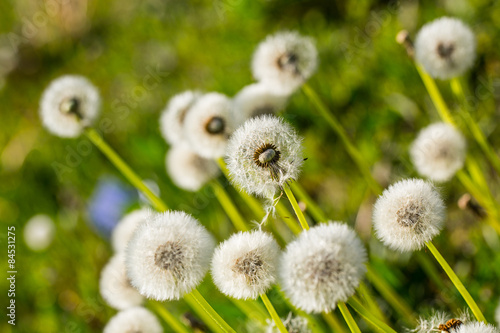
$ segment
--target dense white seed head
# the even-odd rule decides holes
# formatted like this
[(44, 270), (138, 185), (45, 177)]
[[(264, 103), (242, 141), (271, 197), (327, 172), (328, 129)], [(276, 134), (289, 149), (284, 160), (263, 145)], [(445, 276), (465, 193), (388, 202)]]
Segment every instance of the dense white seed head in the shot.
[(125, 251), (126, 247), (136, 228), (140, 223), (144, 222), (149, 215), (153, 213), (148, 209), (144, 208), (137, 210), (133, 211), (125, 215), (118, 223), (114, 228), (111, 235), (111, 243), (114, 251), (118, 253)]
[(289, 95), (275, 92), (269, 84), (260, 82), (246, 86), (233, 98), (233, 111), (235, 122), (238, 126), (244, 123), (247, 119), (257, 117), (264, 114), (271, 115), (276, 115), (277, 113), (285, 108)]
[(192, 290), (200, 283), (209, 267), (211, 257), (214, 247), (214, 240), (205, 228), (195, 219), (186, 213), (177, 211), (154, 214), (144, 222), (139, 225), (131, 239), (126, 250), (126, 259), (127, 273), (132, 285), (145, 297), (161, 301), (168, 300), (176, 300)]
[(76, 137), (80, 135), (84, 127), (89, 126), (95, 119), (98, 115), (100, 107), (100, 97), (97, 88), (88, 80), (81, 76), (67, 75), (59, 78), (51, 82), (42, 95), (40, 105), (40, 115), (43, 125), (52, 133), (61, 137)]
[[(430, 333), (441, 332), (438, 327), (441, 325), (445, 325), (449, 320), (456, 319), (462, 323), (466, 323), (470, 322), (470, 314), (466, 311), (461, 313), (457, 316), (441, 311), (434, 311), (431, 316), (425, 317), (420, 317), (418, 320), (418, 325), (413, 329), (409, 329), (408, 332), (421, 333)], [(455, 332), (454, 330), (449, 332)]]
[(184, 140), (184, 136), (183, 127), (185, 118), (190, 108), (202, 94), (196, 91), (186, 91), (176, 95), (171, 98), (166, 107), (162, 112), (160, 119), (160, 130), (162, 135), (167, 142), (172, 145), (177, 144)]
[(122, 311), (112, 317), (104, 328), (103, 333), (163, 333), (163, 328), (155, 315), (148, 310), (142, 307), (134, 307)]
[[(282, 322), (289, 333), (312, 333), (312, 331), (309, 327), (308, 322), (306, 318), (297, 316), (297, 317), (292, 316), (291, 312), (287, 318), (281, 318)], [(280, 333), (279, 329), (277, 328), (275, 323), (272, 320), (266, 328), (266, 333)]]
[(234, 121), (231, 112), (231, 100), (225, 95), (218, 93), (209, 93), (198, 98), (186, 115), (184, 123), (184, 134), (193, 151), (202, 157), (215, 159), (223, 156), (225, 151), (228, 139), (234, 129)]
[(463, 167), (465, 159), (466, 149), (466, 143), (465, 139), (461, 133), (451, 125), (444, 123), (435, 123), (421, 130), (411, 147), (410, 154), (413, 163), (417, 171), (422, 175), (434, 181), (442, 182), (450, 180), (456, 172)]
[(55, 225), (52, 219), (46, 215), (40, 214), (34, 216), (30, 218), (24, 227), (23, 230), (24, 241), (29, 248), (34, 251), (42, 251), (49, 247), (54, 237), (55, 231)]
[(423, 26), (416, 36), (415, 45), (415, 53), (416, 59), (432, 77), (443, 79), (449, 79), (461, 75), (474, 64), (476, 53), (476, 41), (473, 33), (468, 26), (458, 19), (446, 17), (442, 17), (431, 22)]
[(499, 302), (496, 309), (495, 314), (495, 318), (498, 326), (500, 327), (500, 300)]
[(446, 209), (443, 201), (440, 195), (431, 183), (418, 179), (406, 179), (392, 185), (387, 189), (383, 193), (377, 200), (374, 207), (373, 222), (377, 237), (386, 245), (395, 250), (403, 252), (418, 250), (439, 233), (443, 225), (446, 213)]
[(190, 191), (197, 191), (210, 180), (216, 177), (220, 174), (220, 170), (217, 164), (214, 160), (204, 158), (193, 152), (190, 146), (185, 143), (181, 143), (172, 147), (171, 147), (166, 156), (166, 169), (168, 174), (176, 185), (181, 188)]
[(280, 249), (274, 238), (270, 234), (257, 230), (249, 232), (242, 232), (235, 234), (230, 238), (221, 244), (215, 251), (212, 261), (211, 273), (215, 284), (221, 292), (228, 296), (238, 299), (256, 299), (261, 293), (265, 293), (275, 281), (277, 272), (278, 258), (280, 254)]
[(302, 153), (302, 140), (291, 126), (281, 119), (274, 116), (263, 115), (256, 118), (249, 119), (232, 134), (226, 152), (226, 160), (231, 179), (237, 186), (249, 193), (264, 197), (271, 198), (289, 180), (297, 179), (303, 162)]
[(144, 299), (135, 288), (131, 285), (126, 272), (125, 260), (124, 253), (118, 253), (110, 259), (108, 263), (104, 267), (101, 272), (99, 284), (101, 296), (110, 306), (118, 310), (122, 310), (136, 306), (141, 305)]
[(461, 325), (456, 329), (451, 332), (455, 333), (500, 333), (500, 330), (494, 326), (490, 324), (487, 324), (483, 322), (468, 322), (470, 323), (465, 323)]
[(366, 271), (365, 265), (367, 258), (366, 251), (361, 241), (353, 230), (346, 225), (338, 222), (331, 222), (316, 226), (307, 231), (302, 232), (299, 237), (288, 245), (281, 261), (280, 273), (281, 283), (283, 290), (293, 305), (309, 313), (314, 312), (331, 311), (335, 309), (337, 302), (346, 300), (353, 295)]
[(312, 38), (302, 36), (296, 32), (281, 32), (269, 36), (262, 42), (258, 46), (253, 56), (252, 63), (252, 72), (254, 77), (259, 81), (265, 82), (275, 89), (286, 94), (290, 94), (303, 84), (316, 70), (318, 61), (318, 54)]

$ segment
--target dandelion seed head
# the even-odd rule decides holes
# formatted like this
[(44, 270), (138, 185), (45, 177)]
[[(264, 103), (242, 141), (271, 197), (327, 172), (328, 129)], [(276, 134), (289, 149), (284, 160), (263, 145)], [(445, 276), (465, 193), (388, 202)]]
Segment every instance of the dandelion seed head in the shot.
[(40, 116), (43, 124), (51, 133), (61, 137), (73, 138), (80, 135), (84, 127), (89, 126), (95, 119), (98, 115), (100, 107), (100, 98), (97, 88), (88, 80), (81, 76), (67, 75), (58, 78), (51, 82), (42, 95), (40, 105)]
[(185, 143), (181, 143), (172, 147), (171, 147), (166, 156), (166, 168), (168, 173), (175, 185), (185, 190), (194, 192), (197, 191), (210, 180), (217, 177), (220, 173), (220, 170), (215, 161), (204, 158), (193, 152), (189, 145)]
[(138, 225), (146, 220), (151, 213), (149, 209), (145, 208), (133, 211), (125, 215), (118, 223), (114, 228), (111, 235), (111, 243), (114, 251), (118, 253), (125, 251), (127, 245), (129, 241), (132, 236), (135, 229)]
[(281, 32), (269, 36), (262, 42), (258, 46), (253, 56), (252, 63), (252, 72), (254, 77), (259, 81), (265, 82), (281, 93), (290, 94), (306, 81), (315, 71), (317, 67), (318, 57), (316, 48), (312, 39), (308, 37), (302, 36), (296, 32)]
[[(306, 318), (298, 316), (293, 317), (291, 312), (287, 318), (281, 318), (282, 322), (289, 333), (312, 333), (311, 329), (309, 328), (308, 321)], [(278, 333), (280, 332), (276, 325), (274, 321), (270, 321), (266, 329), (266, 333)]]
[(465, 159), (466, 149), (466, 141), (462, 134), (451, 125), (444, 123), (435, 123), (423, 129), (418, 135), (411, 147), (410, 154), (413, 163), (418, 172), (422, 175), (434, 181), (442, 182), (450, 180), (456, 172), (463, 167)]
[(256, 299), (261, 293), (265, 293), (276, 280), (276, 273), (280, 249), (274, 238), (270, 234), (257, 230), (249, 232), (241, 232), (233, 235), (216, 249), (213, 257), (211, 270), (213, 279), (215, 284), (222, 293), (231, 297), (238, 299)]
[(234, 132), (229, 142), (226, 152), (226, 159), (232, 182), (247, 192), (271, 199), (277, 191), (289, 180), (297, 179), (303, 161), (301, 139), (292, 127), (278, 117), (265, 115), (247, 120), (243, 125)]
[[(458, 320), (462, 323), (466, 323), (470, 321), (470, 313), (467, 311), (461, 311), (455, 316), (451, 314), (441, 311), (433, 311), (430, 316), (423, 316), (419, 318), (417, 326), (413, 329), (407, 329), (407, 332), (420, 333), (431, 333), (442, 332), (439, 328), (440, 325), (445, 325), (450, 320)], [(451, 330), (450, 332), (455, 332), (455, 330)]]
[(280, 270), (281, 284), (283, 290), (293, 305), (307, 312), (327, 312), (335, 309), (337, 302), (346, 300), (353, 295), (366, 271), (365, 265), (367, 258), (364, 246), (354, 231), (344, 224), (337, 222), (330, 222), (326, 224), (321, 224), (303, 232), (299, 237), (288, 245), (282, 258)]
[(23, 229), (23, 234), (25, 243), (31, 250), (36, 251), (42, 251), (48, 248), (52, 242), (55, 232), (55, 225), (53, 221), (48, 215), (39, 214), (30, 218), (26, 223)]
[(431, 22), (423, 26), (416, 36), (415, 45), (415, 55), (417, 60), (433, 78), (448, 79), (461, 75), (474, 64), (476, 53), (476, 41), (473, 33), (468, 26), (458, 19), (446, 17), (442, 17)]
[(190, 144), (192, 150), (202, 157), (215, 159), (223, 156), (225, 151), (228, 139), (234, 128), (234, 121), (231, 112), (231, 101), (227, 96), (217, 93), (208, 93), (197, 99), (185, 117), (184, 128), (184, 134), (188, 143)]
[(395, 250), (403, 252), (418, 250), (434, 237), (439, 234), (444, 222), (446, 211), (445, 205), (440, 195), (431, 183), (418, 179), (406, 179), (392, 185), (387, 189), (383, 193), (378, 199), (374, 207), (373, 222), (377, 237), (386, 245)]
[(163, 111), (160, 118), (160, 130), (162, 135), (167, 142), (172, 145), (177, 144), (184, 140), (184, 133), (183, 128), (186, 115), (191, 107), (201, 95), (201, 93), (196, 91), (186, 91), (172, 97)]
[(103, 333), (162, 333), (163, 329), (156, 316), (148, 310), (142, 307), (134, 307), (121, 311), (110, 319), (103, 331)]
[(457, 329), (453, 330), (453, 333), (500, 333), (500, 330), (492, 325), (491, 324), (487, 324), (483, 322), (468, 322), (470, 323), (465, 323), (459, 326)]
[(123, 253), (118, 253), (110, 259), (108, 263), (104, 267), (101, 272), (99, 284), (101, 296), (110, 306), (118, 310), (122, 310), (141, 305), (144, 299), (139, 293), (131, 284), (126, 272), (125, 258)]
[(214, 240), (205, 228), (194, 218), (184, 212), (171, 211), (167, 212), (154, 214), (138, 226), (133, 235), (126, 250), (126, 260), (127, 272), (132, 284), (144, 297), (161, 301), (178, 299), (188, 293), (200, 283), (209, 267), (209, 263), (214, 246)]

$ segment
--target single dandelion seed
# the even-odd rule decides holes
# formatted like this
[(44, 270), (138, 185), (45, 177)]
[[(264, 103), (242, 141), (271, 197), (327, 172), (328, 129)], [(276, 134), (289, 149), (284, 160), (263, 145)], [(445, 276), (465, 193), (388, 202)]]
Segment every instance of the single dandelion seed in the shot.
[(197, 191), (210, 180), (217, 177), (220, 173), (220, 170), (215, 161), (204, 158), (192, 151), (190, 147), (185, 143), (181, 143), (181, 144), (171, 147), (166, 156), (166, 169), (173, 182), (179, 187), (185, 190), (192, 191)]
[(194, 289), (200, 283), (209, 267), (211, 255), (214, 247), (214, 240), (205, 228), (195, 219), (186, 213), (177, 211), (171, 211), (163, 213), (155, 213), (137, 227), (126, 249), (126, 259), (127, 273), (133, 286), (145, 297), (161, 301), (168, 300), (177, 300)]
[(129, 241), (132, 236), (135, 229), (138, 225), (146, 220), (150, 214), (154, 214), (148, 209), (144, 208), (130, 212), (122, 218), (114, 228), (111, 235), (111, 243), (114, 251), (118, 253), (125, 251), (127, 245)]
[(46, 215), (41, 214), (31, 217), (27, 222), (23, 229), (23, 234), (25, 243), (31, 250), (36, 251), (42, 251), (48, 248), (52, 242), (55, 232), (55, 225), (52, 219)]
[(277, 113), (285, 108), (288, 99), (288, 95), (281, 94), (274, 91), (268, 84), (260, 83), (245, 86), (233, 99), (233, 114), (235, 119), (235, 123), (239, 125), (244, 123), (247, 119), (257, 117), (263, 115), (276, 115)]
[(234, 121), (231, 114), (231, 101), (227, 96), (217, 93), (208, 93), (197, 99), (197, 100), (186, 115), (184, 125), (184, 134), (193, 151), (202, 157), (215, 159), (223, 156), (225, 151), (228, 139), (234, 128)]
[(353, 295), (366, 271), (365, 265), (367, 258), (364, 246), (354, 231), (344, 224), (337, 222), (330, 222), (326, 224), (321, 224), (301, 233), (296, 240), (288, 244), (281, 261), (280, 274), (283, 290), (293, 305), (307, 312), (328, 312), (335, 309), (337, 302), (346, 300)]
[(290, 94), (302, 85), (315, 71), (317, 67), (318, 57), (316, 48), (313, 40), (309, 37), (302, 36), (296, 32), (280, 32), (269, 36), (259, 44), (253, 56), (252, 63), (252, 72), (254, 77), (258, 80), (266, 83), (281, 93)]
[(284, 186), (286, 182), (297, 178), (300, 172), (300, 168), (303, 162), (301, 139), (292, 127), (277, 117), (264, 115), (256, 118), (249, 119), (239, 128), (235, 131), (230, 140), (226, 152), (226, 161), (232, 182), (247, 192), (270, 199)]
[(122, 311), (112, 317), (104, 328), (103, 333), (162, 333), (163, 329), (156, 316), (148, 310), (142, 307), (134, 307)]
[(166, 142), (172, 145), (177, 144), (184, 140), (184, 135), (183, 128), (186, 115), (191, 107), (201, 95), (201, 93), (196, 91), (185, 91), (185, 92), (178, 94), (171, 98), (166, 107), (162, 112), (160, 119), (160, 131)]
[(448, 79), (462, 75), (467, 70), (473, 65), (476, 54), (476, 41), (473, 33), (468, 26), (458, 19), (446, 17), (442, 17), (431, 22), (423, 26), (416, 36), (415, 45), (415, 53), (416, 59), (433, 78)]
[(119, 253), (112, 257), (102, 270), (101, 273), (99, 285), (102, 298), (112, 307), (118, 310), (122, 310), (136, 306), (141, 305), (144, 299), (134, 287), (130, 283), (130, 281), (126, 273), (125, 258), (123, 253)]
[(406, 179), (392, 185), (379, 197), (374, 206), (373, 221), (377, 236), (384, 244), (391, 248), (402, 252), (418, 250), (424, 246), (426, 242), (431, 241), (433, 237), (439, 234), (444, 222), (446, 211), (444, 203), (440, 195), (431, 183), (418, 179)]
[[(492, 325), (482, 322), (472, 322), (464, 324), (463, 324), (458, 327), (458, 328), (451, 330), (449, 330), (449, 332), (458, 333), (500, 333), (500, 330)], [(445, 332), (447, 331), (442, 331)]]
[(444, 182), (452, 178), (455, 173), (463, 167), (465, 159), (466, 149), (466, 141), (462, 134), (451, 125), (444, 123), (435, 123), (421, 130), (411, 147), (410, 154), (413, 163), (418, 172), (422, 175), (434, 181)]
[(222, 293), (231, 297), (238, 299), (255, 299), (261, 294), (265, 293), (276, 280), (276, 272), (280, 250), (278, 245), (274, 238), (269, 234), (258, 230), (248, 232), (242, 232), (235, 234), (230, 238), (224, 242), (215, 250), (212, 262), (211, 272), (215, 284)]
[(88, 80), (82, 76), (66, 75), (52, 81), (43, 94), (40, 103), (40, 115), (43, 125), (52, 133), (58, 136), (71, 138), (79, 136), (84, 128), (90, 125), (98, 115), (100, 107), (100, 98), (97, 88)]
[[(290, 312), (287, 318), (281, 318), (284, 325), (288, 332), (289, 333), (313, 333), (309, 326), (307, 319), (303, 317), (298, 316), (294, 317), (291, 312)], [(270, 322), (266, 329), (266, 333), (280, 333), (274, 322)]]

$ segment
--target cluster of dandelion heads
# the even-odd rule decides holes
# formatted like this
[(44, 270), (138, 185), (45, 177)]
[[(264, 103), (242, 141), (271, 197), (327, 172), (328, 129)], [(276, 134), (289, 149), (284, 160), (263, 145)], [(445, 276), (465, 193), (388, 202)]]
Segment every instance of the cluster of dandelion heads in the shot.
[(143, 208), (131, 212), (125, 215), (118, 223), (114, 228), (111, 235), (111, 243), (114, 251), (118, 253), (125, 251), (127, 245), (134, 232), (138, 225), (146, 220), (150, 214), (153, 214), (148, 208)]
[(365, 264), (367, 260), (366, 250), (355, 232), (346, 225), (338, 222), (330, 222), (326, 224), (321, 224), (303, 232), (299, 237), (288, 245), (281, 261), (280, 274), (282, 288), (293, 305), (307, 312), (316, 312), (335, 310), (337, 302), (346, 300), (353, 295), (366, 271)]
[(288, 95), (281, 94), (273, 90), (268, 84), (262, 83), (256, 83), (244, 87), (233, 99), (233, 114), (235, 119), (235, 123), (239, 125), (245, 122), (247, 119), (257, 117), (261, 115), (274, 115), (285, 108), (288, 99)]
[(465, 139), (461, 133), (451, 125), (444, 123), (435, 123), (421, 130), (411, 147), (410, 154), (413, 163), (418, 172), (422, 175), (434, 181), (442, 182), (451, 179), (456, 172), (463, 167), (466, 153), (466, 143)]
[(187, 143), (181, 143), (174, 146), (167, 152), (165, 164), (167, 172), (174, 183), (179, 187), (185, 190), (192, 191), (197, 191), (210, 180), (216, 177), (220, 174), (220, 170), (215, 161), (202, 157), (195, 153)]
[(222, 293), (231, 297), (238, 299), (255, 299), (261, 294), (266, 292), (276, 280), (278, 260), (280, 254), (280, 250), (278, 245), (274, 238), (269, 234), (258, 230), (248, 232), (242, 232), (235, 234), (229, 239), (224, 242), (215, 250), (212, 262), (211, 272), (215, 284)]
[(185, 92), (178, 94), (171, 98), (166, 107), (163, 111), (160, 118), (160, 131), (165, 140), (170, 144), (177, 144), (184, 140), (184, 135), (183, 128), (186, 115), (191, 107), (201, 95), (201, 93), (196, 91), (185, 91)]
[(443, 225), (446, 213), (446, 209), (443, 201), (440, 195), (432, 184), (423, 180), (417, 179), (406, 179), (392, 185), (387, 189), (383, 193), (377, 200), (374, 207), (373, 218), (373, 224), (378, 238), (386, 245), (391, 248), (402, 252), (418, 250), (439, 233)]
[(155, 315), (148, 310), (142, 307), (134, 307), (122, 311), (112, 317), (105, 327), (102, 333), (163, 333), (163, 328)]
[[(295, 317), (290, 313), (287, 318), (281, 318), (282, 322), (289, 333), (312, 333), (312, 331), (309, 327), (308, 321), (306, 318), (297, 316)], [(266, 329), (266, 333), (279, 333), (279, 330), (273, 320), (269, 324)]]
[(126, 272), (125, 259), (123, 252), (112, 257), (101, 272), (99, 284), (100, 292), (103, 299), (112, 307), (119, 310), (122, 310), (142, 304), (144, 298), (131, 284)]
[(145, 297), (162, 301), (179, 299), (199, 284), (208, 270), (215, 241), (205, 228), (194, 218), (184, 212), (170, 211), (168, 212), (154, 214), (138, 226), (131, 239), (126, 250), (126, 261), (127, 273), (133, 286)]
[(98, 115), (100, 107), (100, 97), (97, 88), (88, 80), (81, 76), (67, 75), (52, 81), (43, 93), (40, 104), (40, 115), (43, 125), (52, 133), (58, 136), (72, 138), (80, 135), (84, 127), (89, 126), (95, 119)]
[(249, 119), (235, 131), (230, 139), (226, 152), (226, 159), (232, 182), (247, 192), (268, 198), (272, 197), (289, 180), (297, 179), (303, 162), (302, 153), (302, 140), (291, 126), (275, 116), (264, 115), (256, 118)]
[(252, 72), (255, 79), (267, 83), (272, 87), (280, 92), (290, 94), (304, 83), (315, 71), (317, 67), (318, 57), (316, 48), (314, 42), (311, 38), (302, 36), (296, 32), (279, 32), (266, 38), (257, 48), (253, 56), (252, 63)]
[(474, 64), (476, 53), (476, 41), (473, 33), (468, 26), (458, 19), (446, 17), (442, 17), (427, 24), (418, 32), (415, 42), (415, 53), (416, 59), (432, 77), (443, 79), (449, 79), (461, 75)]
[(225, 151), (228, 139), (234, 129), (233, 120), (231, 113), (231, 100), (225, 95), (218, 93), (209, 93), (198, 98), (185, 117), (184, 126), (184, 134), (193, 151), (199, 155), (206, 158), (218, 158), (223, 156)]

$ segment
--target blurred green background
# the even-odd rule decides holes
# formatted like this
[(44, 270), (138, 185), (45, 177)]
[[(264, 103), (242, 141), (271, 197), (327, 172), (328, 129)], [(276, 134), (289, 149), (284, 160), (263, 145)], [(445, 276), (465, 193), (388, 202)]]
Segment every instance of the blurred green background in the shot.
[[(476, 118), (496, 149), (500, 144), (498, 101), (500, 97), (500, 2), (483, 0), (407, 1), (392, 2), (363, 0), (307, 1), (263, 0), (169, 1), (5, 0), (0, 3), (0, 219), (2, 223), (2, 272), (7, 271), (6, 226), (16, 226), (17, 287), (16, 291), (17, 321), (14, 332), (97, 332), (115, 312), (104, 303), (98, 292), (99, 271), (112, 254), (107, 238), (91, 226), (87, 207), (96, 185), (103, 176), (112, 175), (126, 183), (108, 161), (94, 148), (74, 160), (72, 152), (88, 147), (85, 139), (63, 139), (53, 136), (41, 127), (38, 115), (38, 105), (41, 94), (50, 81), (65, 73), (85, 75), (100, 89), (103, 103), (97, 129), (110, 128), (104, 137), (140, 175), (157, 183), (163, 198), (171, 207), (188, 211), (212, 229), (218, 239), (225, 239), (232, 231), (227, 218), (207, 188), (196, 194), (177, 189), (165, 173), (164, 158), (168, 147), (159, 134), (158, 116), (171, 96), (186, 89), (221, 92), (231, 96), (253, 81), (249, 66), (254, 48), (268, 34), (282, 30), (295, 30), (315, 38), (320, 60), (318, 71), (309, 81), (340, 120), (373, 168), (376, 178), (386, 185), (405, 177), (417, 176), (409, 161), (408, 148), (419, 129), (439, 119), (412, 62), (395, 39), (397, 32), (405, 28), (413, 36), (424, 23), (444, 15), (460, 17), (471, 26), (478, 39), (478, 56), (474, 67), (465, 79)], [(392, 253), (370, 238), (370, 210), (375, 198), (368, 195), (366, 184), (340, 142), (299, 90), (291, 99), (284, 116), (304, 137), (306, 161), (300, 182), (333, 220), (342, 220), (356, 226), (361, 236), (370, 243), (369, 251), (375, 263), (385, 261), (391, 269), (381, 266), (379, 271), (411, 305), (416, 312), (424, 313), (431, 308), (444, 309), (451, 303), (466, 306), (442, 275), (448, 290), (442, 290), (428, 279), (413, 258)], [(471, 213), (457, 209), (457, 200), (465, 191), (458, 181), (453, 180), (441, 186), (450, 210), (447, 226), (436, 241), (442, 252), (455, 269), (490, 321), (500, 297), (500, 243), (498, 237)], [(23, 243), (23, 227), (29, 218), (38, 213), (48, 214), (56, 223), (53, 243), (44, 251), (33, 252)], [(230, 323), (243, 332), (242, 315), (213, 288), (208, 275), (200, 289)], [(480, 162), (495, 194), (499, 195), (498, 178), (485, 162), (478, 148), (470, 140), (469, 153)], [(8, 304), (6, 278), (1, 278), (0, 308), (5, 309)], [(438, 82), (449, 104), (457, 105), (446, 82)], [(181, 314), (188, 310), (181, 301), (167, 304), (174, 313)], [(5, 332), (10, 329), (3, 314), (0, 331)], [(55, 164), (69, 167), (61, 175), (55, 168)], [(380, 300), (382, 308), (394, 315), (384, 301)], [(401, 319), (392, 316), (397, 328)], [(140, 205), (134, 200), (128, 210)]]

